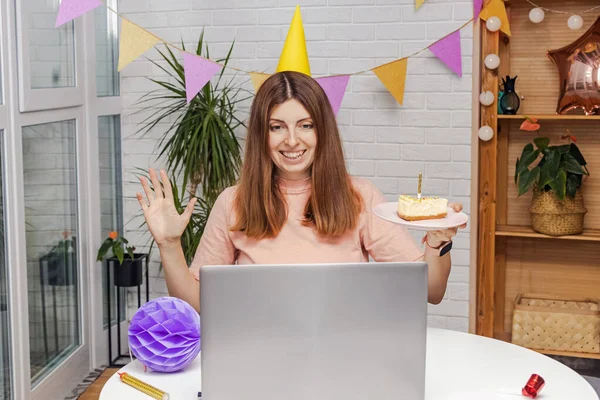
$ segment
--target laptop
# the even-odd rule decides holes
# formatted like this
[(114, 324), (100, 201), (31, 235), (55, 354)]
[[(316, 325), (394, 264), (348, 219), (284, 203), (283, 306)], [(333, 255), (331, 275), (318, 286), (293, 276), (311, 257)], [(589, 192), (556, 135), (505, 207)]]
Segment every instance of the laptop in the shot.
[(201, 292), (201, 383), (203, 400), (422, 400), (425, 396), (425, 375), (427, 312), (427, 264), (423, 262), (399, 263), (371, 263), (348, 264), (256, 265), (231, 265), (203, 266), (200, 270)]

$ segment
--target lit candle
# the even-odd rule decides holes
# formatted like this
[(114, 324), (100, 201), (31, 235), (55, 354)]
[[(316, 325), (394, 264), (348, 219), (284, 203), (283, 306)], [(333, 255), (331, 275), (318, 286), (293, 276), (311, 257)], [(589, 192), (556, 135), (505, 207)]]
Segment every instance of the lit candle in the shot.
[(421, 199), (421, 195), (422, 181), (422, 174), (420, 171), (419, 175), (418, 184), (418, 199)]

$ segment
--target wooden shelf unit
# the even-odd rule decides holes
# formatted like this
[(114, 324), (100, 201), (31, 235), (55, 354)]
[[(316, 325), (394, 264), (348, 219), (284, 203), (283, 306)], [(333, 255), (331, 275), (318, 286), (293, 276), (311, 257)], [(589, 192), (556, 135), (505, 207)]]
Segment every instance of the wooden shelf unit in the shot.
[(495, 232), (496, 236), (511, 237), (532, 238), (547, 239), (562, 240), (583, 241), (600, 242), (600, 230), (596, 229), (589, 229), (578, 235), (560, 236), (550, 236), (536, 232), (529, 226), (507, 225), (497, 225)]
[(523, 121), (527, 117), (532, 118), (536, 118), (539, 122), (553, 120), (562, 120), (566, 121), (575, 120), (581, 121), (580, 120), (596, 121), (600, 120), (600, 115), (580, 115), (576, 114), (572, 115), (560, 115), (544, 114), (522, 115), (519, 114), (515, 115), (510, 115), (498, 114), (496, 118), (501, 119), (519, 120)]
[[(562, 298), (579, 297), (600, 298), (600, 179), (600, 115), (555, 115), (559, 92), (557, 68), (546, 56), (546, 51), (562, 47), (574, 41), (594, 22), (595, 18), (586, 18), (583, 27), (577, 31), (570, 31), (564, 14), (547, 13), (542, 24), (534, 24), (529, 21), (530, 3), (506, 2), (512, 34), (509, 38), (501, 32), (489, 32), (482, 21), (480, 33), (480, 58), (481, 91), (491, 90), (497, 100), (502, 77), (518, 75), (515, 88), (523, 98), (517, 115), (499, 115), (497, 102), (488, 107), (480, 105), (480, 125), (488, 125), (496, 132), (490, 141), (478, 141), (477, 177), (477, 221), (475, 333), (511, 342), (513, 301), (519, 293), (542, 293)], [(578, 145), (587, 161), (590, 173), (583, 185), (584, 202), (588, 211), (585, 217), (584, 232), (578, 235), (556, 237), (540, 234), (532, 229), (529, 211), (531, 191), (519, 197), (514, 180), (516, 158), (520, 157), (523, 147), (538, 135), (551, 137), (551, 144), (561, 143), (561, 136), (568, 133), (576, 137)], [(568, 3), (558, 0), (546, 0), (545, 7), (572, 12), (580, 12), (595, 5), (594, 0), (576, 0)], [(537, 118), (541, 126), (540, 133), (522, 131), (518, 128), (526, 116)], [(535, 350), (544, 354), (595, 359), (600, 359), (600, 354)], [(487, 70), (482, 59), (491, 52), (500, 56), (501, 64), (497, 70)]]

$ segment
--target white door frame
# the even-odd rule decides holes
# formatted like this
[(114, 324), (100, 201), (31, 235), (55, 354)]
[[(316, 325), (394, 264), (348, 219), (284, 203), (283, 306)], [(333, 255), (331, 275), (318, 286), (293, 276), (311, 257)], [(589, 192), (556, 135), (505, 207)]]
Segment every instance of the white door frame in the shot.
[[(121, 96), (98, 98), (96, 94), (96, 61), (94, 12), (89, 12), (75, 20), (76, 72), (76, 88), (37, 90), (31, 91), (27, 38), (19, 33), (18, 26), (27, 16), (17, 12), (22, 1), (0, 1), (0, 62), (2, 62), (4, 105), (0, 105), (0, 127), (3, 131), (3, 153), (6, 188), (6, 226), (11, 235), (7, 235), (7, 256), (13, 266), (9, 271), (9, 301), (14, 399), (48, 399), (73, 388), (93, 369), (108, 362), (107, 332), (103, 328), (103, 296), (101, 263), (95, 261), (96, 251), (102, 240), (100, 226), (98, 130), (98, 115), (122, 115)], [(29, 317), (27, 319), (28, 298), (26, 259), (24, 193), (23, 182), (22, 131), (23, 126), (67, 120), (76, 119), (78, 219), (80, 265), (78, 302), (80, 306), (80, 323), (81, 345), (31, 390), (30, 375)], [(17, 44), (26, 44), (27, 51), (18, 51)], [(15, 31), (18, 41), (14, 40)]]

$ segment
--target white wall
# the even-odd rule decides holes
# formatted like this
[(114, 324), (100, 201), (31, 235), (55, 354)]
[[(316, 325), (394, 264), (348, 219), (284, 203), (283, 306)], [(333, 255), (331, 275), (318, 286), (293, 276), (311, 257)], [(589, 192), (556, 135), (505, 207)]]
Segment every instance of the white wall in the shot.
[[(411, 54), (456, 29), (472, 17), (472, 1), (429, 0), (419, 11), (414, 11), (414, 0), (141, 0), (124, 0), (119, 3), (121, 13), (167, 41), (178, 43), (182, 37), (187, 44), (193, 45), (204, 25), (206, 41), (211, 45), (213, 58), (224, 55), (232, 40), (236, 39), (233, 65), (245, 69), (274, 71), (296, 6), (300, 3), (313, 76), (357, 72)], [(352, 77), (338, 116), (351, 174), (369, 177), (393, 202), (401, 192), (416, 193), (418, 171), (424, 174), (424, 194), (441, 196), (463, 203), (468, 214), (470, 190), (471, 86), (472, 24), (462, 30), (463, 78), (458, 78), (428, 51), (409, 59), (404, 106), (399, 106), (373, 73)], [(125, 195), (130, 197), (126, 204), (126, 222), (140, 210), (134, 195), (139, 189), (131, 173), (135, 167), (161, 166), (154, 162), (153, 149), (161, 129), (155, 130), (155, 134), (142, 139), (132, 137), (141, 119), (141, 115), (132, 115), (133, 103), (148, 91), (157, 87), (146, 78), (163, 75), (159, 70), (141, 57), (122, 72), (122, 88), (124, 103), (124, 143)], [(429, 324), (433, 326), (468, 331), (469, 232), (468, 228), (456, 238), (452, 253), (453, 267), (446, 297), (440, 305), (430, 307)], [(151, 287), (154, 296), (167, 295), (166, 286), (157, 271), (157, 264), (153, 262)], [(135, 229), (138, 224), (130, 224), (129, 236), (136, 235), (140, 243), (146, 243)], [(146, 54), (155, 58), (156, 53), (151, 51)]]

